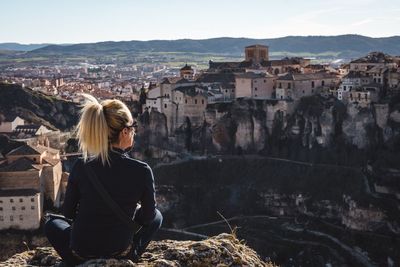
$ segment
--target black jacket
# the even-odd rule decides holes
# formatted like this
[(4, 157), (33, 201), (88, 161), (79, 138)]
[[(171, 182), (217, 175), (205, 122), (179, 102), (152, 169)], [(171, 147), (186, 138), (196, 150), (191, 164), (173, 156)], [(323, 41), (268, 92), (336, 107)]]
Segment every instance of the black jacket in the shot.
[[(132, 240), (133, 236), (132, 230), (122, 222), (116, 216), (108, 207), (92, 185), (85, 172), (83, 160), (80, 157), (74, 165), (69, 177), (63, 208), (63, 214), (67, 217), (73, 219), (70, 247), (82, 256), (106, 256), (119, 251), (126, 249)], [(124, 151), (115, 148), (109, 152), (110, 158), (110, 165), (103, 166), (99, 159), (90, 160), (85, 164), (90, 164), (97, 177), (115, 202), (124, 210), (126, 214), (130, 217), (134, 215), (138, 202), (142, 205), (135, 216), (135, 221), (143, 225), (150, 223), (153, 219), (155, 215), (155, 193), (154, 180), (151, 168), (146, 163), (130, 158)]]

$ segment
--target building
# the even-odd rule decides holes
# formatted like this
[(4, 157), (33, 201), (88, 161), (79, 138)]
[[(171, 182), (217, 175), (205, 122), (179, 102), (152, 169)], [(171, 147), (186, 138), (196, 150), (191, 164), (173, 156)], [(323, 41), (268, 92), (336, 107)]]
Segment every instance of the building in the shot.
[(0, 188), (9, 190), (20, 189), (33, 189), (41, 193), (43, 197), (42, 199), (47, 199), (57, 207), (60, 205), (59, 196), (59, 191), (62, 173), (62, 166), (59, 151), (51, 148), (40, 145), (31, 145), (25, 144), (11, 151), (5, 155), (7, 161), (0, 166)]
[(349, 92), (354, 89), (362, 87), (364, 85), (371, 83), (372, 81), (371, 77), (370, 77), (365, 74), (358, 72), (354, 71), (350, 72), (342, 78), (341, 83), (337, 91), (337, 97), (339, 100), (343, 100), (343, 94), (347, 92)]
[(42, 208), (40, 195), (41, 195), (39, 191), (32, 189), (17, 189), (13, 190), (0, 190), (0, 230), (8, 229), (31, 230), (36, 229), (40, 227), (40, 220), (42, 216)]
[(3, 133), (11, 133), (18, 127), (16, 126), (24, 125), (24, 120), (18, 116), (5, 116), (1, 114), (0, 115), (0, 132)]
[(385, 68), (385, 67), (390, 69), (397, 68), (398, 66), (398, 60), (395, 58), (389, 55), (385, 54), (381, 52), (372, 52), (367, 55), (366, 56), (350, 62), (350, 63), (349, 67), (350, 71), (362, 72), (366, 72), (370, 70), (375, 67), (380, 68)]
[(268, 61), (269, 59), (269, 57), (268, 46), (257, 44), (255, 45), (253, 45), (245, 47), (245, 61), (250, 61), (254, 64), (259, 64), (264, 61)]
[(17, 139), (23, 139), (35, 137), (47, 134), (48, 133), (53, 132), (42, 125), (33, 124), (29, 124), (27, 125), (20, 125), (15, 128), (13, 132), (13, 137), (15, 137)]
[(254, 45), (245, 47), (245, 60), (238, 62), (217, 62), (209, 61), (209, 69), (206, 71), (209, 73), (233, 73), (237, 74), (246, 72), (253, 72), (256, 70), (264, 70), (269, 73), (274, 75), (283, 74), (290, 72), (296, 72), (301, 73), (304, 69), (304, 68), (310, 64), (310, 59), (306, 59), (298, 57), (290, 58), (287, 57), (280, 60), (269, 60), (268, 46), (260, 45)]
[(180, 77), (188, 80), (193, 80), (194, 78), (194, 71), (191, 66), (190, 66), (186, 64), (185, 65), (185, 66), (180, 69)]
[(176, 124), (177, 126), (182, 125), (185, 121), (187, 117), (193, 126), (198, 126), (202, 124), (204, 120), (204, 115), (208, 102), (208, 98), (207, 89), (197, 86), (189, 86), (185, 87), (179, 87), (175, 89), (174, 96), (176, 100), (176, 106), (177, 118)]
[(314, 95), (320, 92), (324, 87), (331, 88), (335, 88), (339, 82), (339, 78), (337, 74), (323, 72), (303, 74), (299, 73), (289, 73), (283, 76), (280, 76), (276, 81), (276, 99), (291, 99), (296, 100), (301, 98), (301, 97)]
[(248, 72), (243, 74), (237, 75), (235, 79), (235, 98), (244, 98), (242, 97), (257, 99), (269, 99), (274, 98), (275, 84), (275, 76), (268, 74), (257, 74), (250, 72)]

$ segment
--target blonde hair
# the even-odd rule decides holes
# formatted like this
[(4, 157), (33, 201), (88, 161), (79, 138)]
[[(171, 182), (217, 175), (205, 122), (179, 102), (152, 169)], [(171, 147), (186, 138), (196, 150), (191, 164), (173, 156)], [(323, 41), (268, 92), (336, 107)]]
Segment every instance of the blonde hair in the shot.
[(119, 134), (124, 128), (133, 123), (133, 119), (131, 113), (126, 105), (122, 102), (118, 100), (105, 100), (100, 103), (93, 96), (86, 94), (81, 94), (86, 100), (81, 111), (80, 119), (76, 129), (79, 145), (79, 147), (83, 154), (84, 162), (90, 157), (100, 158), (103, 165), (109, 162), (109, 156), (108, 152), (111, 144), (115, 143), (119, 141)]

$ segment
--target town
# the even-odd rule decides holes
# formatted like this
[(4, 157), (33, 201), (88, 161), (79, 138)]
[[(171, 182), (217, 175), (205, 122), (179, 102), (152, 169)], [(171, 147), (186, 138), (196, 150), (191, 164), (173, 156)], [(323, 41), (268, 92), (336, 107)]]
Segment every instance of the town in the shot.
[[(13, 84), (42, 94), (75, 103), (81, 103), (82, 99), (81, 93), (89, 93), (100, 99), (115, 98), (139, 103), (141, 112), (163, 114), (166, 121), (167, 135), (171, 137), (188, 123), (193, 127), (200, 127), (205, 122), (221, 117), (218, 110), (209, 107), (216, 104), (234, 103), (243, 99), (270, 103), (283, 114), (292, 114), (303, 98), (314, 96), (340, 101), (346, 106), (360, 110), (373, 109), (377, 112), (387, 112), (391, 98), (400, 93), (400, 57), (392, 56), (379, 52), (371, 52), (363, 57), (338, 66), (326, 64), (314, 64), (311, 59), (297, 57), (278, 59), (270, 59), (268, 46), (255, 44), (244, 48), (244, 59), (240, 61), (225, 62), (209, 61), (207, 69), (196, 69), (188, 63), (175, 69), (163, 65), (135, 66), (98, 64), (83, 64), (60, 66), (9, 67), (1, 73), (0, 82), (4, 84)], [(39, 228), (45, 208), (59, 208), (63, 201), (68, 179), (68, 172), (63, 169), (63, 161), (69, 155), (65, 148), (71, 133), (49, 128), (42, 124), (34, 123), (16, 115), (0, 114), (0, 133), (13, 141), (18, 141), (24, 144), (4, 154), (0, 154), (0, 230), (9, 229), (30, 230)], [(348, 210), (338, 215), (345, 226), (352, 229), (369, 231), (375, 225), (383, 222), (385, 218), (383, 211), (375, 207), (358, 207), (356, 202), (349, 196), (344, 195), (343, 200)], [(305, 195), (281, 195), (272, 191), (261, 194), (262, 199), (274, 215), (281, 216), (293, 213), (293, 209), (304, 214), (310, 214), (303, 204), (306, 199)], [(373, 184), (375, 191), (400, 200), (400, 193), (391, 182), (399, 176), (397, 172), (391, 174), (389, 181), (378, 181)], [(329, 208), (329, 214), (339, 214), (341, 208), (328, 201), (321, 203)], [(296, 125), (291, 128), (294, 133), (298, 130)], [(273, 128), (270, 120), (269, 131)]]

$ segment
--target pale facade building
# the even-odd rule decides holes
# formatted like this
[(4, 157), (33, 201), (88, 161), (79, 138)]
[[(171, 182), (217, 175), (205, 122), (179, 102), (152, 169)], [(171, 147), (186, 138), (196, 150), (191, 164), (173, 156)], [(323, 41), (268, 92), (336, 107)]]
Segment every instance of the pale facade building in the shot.
[(290, 73), (286, 75), (279, 77), (276, 81), (276, 99), (291, 99), (296, 100), (302, 97), (314, 95), (320, 92), (324, 87), (329, 88), (335, 88), (339, 82), (339, 78), (337, 74), (326, 73), (324, 72), (317, 73), (302, 74), (298, 73)]
[(257, 74), (250, 72), (248, 72), (243, 74), (237, 75), (235, 79), (235, 98), (242, 98), (247, 97), (245, 98), (260, 99), (270, 99), (274, 97), (275, 77), (271, 75), (267, 74)]
[(41, 195), (39, 191), (32, 189), (18, 189), (14, 190), (0, 190), (0, 230), (8, 229), (31, 230), (38, 229), (40, 226), (40, 220), (42, 216), (42, 202), (40, 197)]
[(57, 208), (60, 204), (59, 199), (59, 191), (62, 173), (62, 166), (58, 150), (40, 145), (29, 145), (25, 144), (13, 150), (6, 155), (6, 162), (0, 166), (0, 188), (5, 189), (33, 189), (42, 193), (44, 197), (49, 199)]
[(18, 127), (16, 126), (24, 125), (24, 120), (18, 116), (13, 116), (11, 117), (5, 117), (4, 120), (0, 120), (0, 133), (11, 133)]

